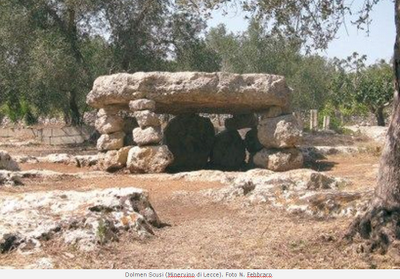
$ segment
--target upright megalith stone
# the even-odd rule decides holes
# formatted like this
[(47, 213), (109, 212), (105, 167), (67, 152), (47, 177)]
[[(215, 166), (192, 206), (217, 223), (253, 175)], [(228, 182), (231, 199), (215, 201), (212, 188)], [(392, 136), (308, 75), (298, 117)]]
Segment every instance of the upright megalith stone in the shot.
[(173, 162), (174, 158), (172, 154), (169, 150), (167, 146), (163, 145), (159, 146), (145, 146), (141, 147), (137, 146), (132, 148), (128, 153), (127, 166), (131, 173), (160, 173), (164, 172), (167, 167)]
[(215, 169), (231, 171), (238, 170), (244, 165), (246, 156), (245, 148), (245, 144), (237, 130), (225, 130), (216, 135), (216, 136), (210, 159), (210, 165)]
[(237, 115), (239, 114), (234, 114), (232, 118), (229, 118), (225, 120), (225, 128), (229, 130), (238, 130), (246, 128), (253, 128), (257, 126), (258, 122), (258, 120), (255, 114), (243, 114)]
[(290, 148), (295, 146), (301, 143), (302, 137), (302, 132), (296, 118), (291, 114), (287, 114), (289, 115), (285, 115), (273, 118), (265, 118), (261, 120), (258, 126), (258, 138), (260, 142), (264, 147), (269, 148)]
[(168, 169), (173, 172), (178, 171), (186, 171), (202, 169), (206, 167), (211, 152), (214, 144), (214, 138), (215, 134), (213, 126), (210, 119), (193, 114), (188, 114), (184, 115), (179, 115), (171, 120), (166, 127), (164, 132), (165, 142), (169, 149), (174, 154), (174, 162)]

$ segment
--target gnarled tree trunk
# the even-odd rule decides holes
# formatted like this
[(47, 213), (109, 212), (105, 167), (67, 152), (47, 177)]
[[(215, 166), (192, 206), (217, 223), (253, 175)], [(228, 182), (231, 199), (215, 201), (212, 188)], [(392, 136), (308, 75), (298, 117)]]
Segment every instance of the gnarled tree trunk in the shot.
[(395, 0), (395, 7), (396, 39), (394, 49), (394, 65), (395, 79), (394, 83), (395, 89), (395, 94), (393, 104), (394, 108), (393, 113), (389, 127), (383, 152), (381, 157), (377, 185), (374, 198), (366, 214), (354, 221), (346, 237), (352, 238), (357, 232), (364, 238), (369, 239), (369, 247), (370, 251), (380, 250), (382, 252), (386, 252), (391, 242), (396, 240), (400, 240), (400, 108), (399, 104), (400, 84), (400, 0)]
[(394, 50), (394, 60), (393, 58), (395, 77), (395, 94), (393, 104), (394, 106), (392, 118), (390, 123), (383, 152), (381, 159), (379, 171), (378, 182), (376, 190), (376, 200), (386, 207), (400, 207), (400, 108), (399, 104), (400, 84), (400, 0), (396, 0), (395, 3), (396, 40)]

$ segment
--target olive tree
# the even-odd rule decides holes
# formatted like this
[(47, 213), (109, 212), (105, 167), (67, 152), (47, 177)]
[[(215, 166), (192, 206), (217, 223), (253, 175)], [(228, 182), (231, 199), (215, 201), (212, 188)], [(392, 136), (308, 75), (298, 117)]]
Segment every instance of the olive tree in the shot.
[[(296, 37), (309, 46), (309, 50), (313, 48), (326, 48), (329, 42), (334, 39), (337, 32), (345, 22), (346, 17), (350, 14), (357, 14), (357, 19), (352, 22), (359, 28), (367, 28), (371, 22), (370, 14), (375, 5), (384, 0), (365, 0), (360, 10), (351, 5), (357, 1), (337, 0), (221, 0), (180, 0), (180, 3), (188, 7), (203, 10), (208, 10), (223, 7), (231, 3), (235, 3), (242, 6), (244, 10), (255, 14), (269, 25), (272, 32)], [(351, 239), (356, 233), (367, 239), (372, 250), (379, 248), (386, 252), (389, 243), (399, 238), (400, 210), (400, 107), (399, 103), (400, 91), (400, 0), (392, 0), (395, 13), (394, 23), (396, 27), (396, 33), (393, 58), (394, 86), (393, 114), (390, 122), (380, 163), (378, 179), (374, 197), (367, 212), (354, 221), (347, 235)]]

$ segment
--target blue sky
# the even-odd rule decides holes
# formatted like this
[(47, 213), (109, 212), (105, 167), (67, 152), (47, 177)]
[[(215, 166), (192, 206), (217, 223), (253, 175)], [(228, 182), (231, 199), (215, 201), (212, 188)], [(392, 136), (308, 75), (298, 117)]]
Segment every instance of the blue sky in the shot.
[[(372, 63), (382, 58), (388, 60), (392, 57), (395, 36), (394, 13), (394, 3), (390, 0), (382, 0), (375, 8), (372, 14), (372, 23), (370, 26), (370, 35), (368, 36), (365, 31), (359, 30), (348, 22), (347, 27), (348, 34), (343, 26), (335, 40), (330, 43), (329, 48), (325, 51), (320, 54), (331, 58), (336, 57), (341, 58), (345, 58), (356, 51), (360, 54), (366, 54), (368, 57), (368, 63)], [(230, 11), (229, 16), (222, 16), (221, 12), (213, 12), (213, 18), (208, 22), (209, 28), (222, 23), (226, 24), (228, 30), (236, 33), (247, 29), (247, 21), (243, 20), (244, 14), (236, 11)]]

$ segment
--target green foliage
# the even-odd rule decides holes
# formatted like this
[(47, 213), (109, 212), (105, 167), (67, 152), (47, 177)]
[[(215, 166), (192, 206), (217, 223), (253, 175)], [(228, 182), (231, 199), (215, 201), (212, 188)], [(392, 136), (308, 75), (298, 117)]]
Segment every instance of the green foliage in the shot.
[(329, 81), (334, 69), (333, 65), (321, 57), (316, 55), (312, 56), (301, 54), (301, 45), (297, 40), (274, 36), (268, 33), (264, 26), (260, 24), (257, 20), (252, 19), (247, 31), (241, 34), (228, 33), (224, 25), (220, 25), (215, 28), (212, 28), (206, 36), (207, 45), (221, 57), (221, 67), (223, 71), (238, 73), (266, 73), (284, 75), (287, 79), (289, 86), (294, 87), (293, 108), (297, 110), (319, 109), (323, 107), (329, 96)]
[(353, 53), (353, 55), (344, 60), (336, 60), (335, 64), (337, 68), (332, 79), (330, 89), (330, 102), (345, 115), (356, 114), (365, 114), (368, 112), (375, 114), (379, 125), (384, 125), (383, 109), (390, 104), (394, 96), (393, 75), (391, 66), (384, 61), (380, 61), (368, 67), (364, 64), (365, 56), (360, 57), (357, 53)]
[[(171, 1), (158, 0), (110, 1), (88, 0), (75, 1), (67, 0), (56, 1), (44, 0), (11, 1), (0, 1), (0, 87), (0, 102), (5, 113), (14, 121), (25, 118), (29, 122), (33, 121), (34, 115), (50, 116), (62, 114), (68, 123), (79, 124), (81, 113), (86, 109), (85, 98), (97, 76), (119, 72), (153, 71), (164, 70), (190, 70), (213, 71), (219, 70), (219, 58), (212, 50), (208, 49), (200, 35), (206, 26), (200, 17), (180, 12)], [(29, 113), (21, 111), (21, 99), (31, 104)]]

